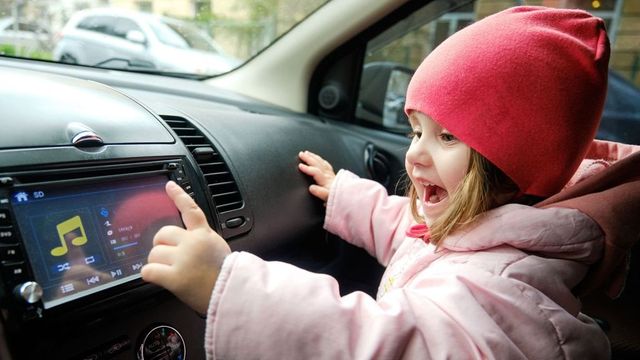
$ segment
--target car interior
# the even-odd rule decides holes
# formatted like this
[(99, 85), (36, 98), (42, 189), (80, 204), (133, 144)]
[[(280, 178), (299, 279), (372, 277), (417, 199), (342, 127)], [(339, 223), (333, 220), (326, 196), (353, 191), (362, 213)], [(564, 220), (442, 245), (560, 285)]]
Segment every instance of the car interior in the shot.
[[(310, 179), (297, 169), (299, 151), (308, 150), (321, 155), (337, 170), (343, 168), (383, 184), (390, 194), (404, 195), (407, 181), (404, 175), (404, 154), (409, 144), (403, 96), (412, 71), (424, 54), (404, 53), (405, 61), (385, 56), (410, 31), (420, 31), (424, 24), (447, 20), (453, 32), (473, 21), (474, 1), (361, 0), (333, 1), (324, 3), (276, 41), (232, 71), (211, 77), (193, 76), (175, 77), (144, 69), (137, 71), (99, 68), (0, 54), (0, 103), (2, 126), (0, 141), (0, 359), (204, 359), (205, 319), (165, 290), (142, 280), (139, 273), (152, 246), (153, 235), (162, 225), (183, 225), (178, 212), (164, 197), (164, 185), (169, 179), (179, 183), (204, 211), (211, 227), (223, 236), (233, 251), (248, 251), (267, 260), (288, 262), (310, 271), (329, 274), (339, 281), (341, 295), (360, 290), (375, 296), (384, 269), (371, 256), (323, 229), (324, 204), (309, 194)], [(597, 319), (610, 338), (614, 360), (640, 358), (640, 276), (636, 245), (624, 291), (615, 301), (599, 293), (583, 299), (583, 312)], [(609, 96), (598, 138), (640, 145), (640, 93), (631, 80), (616, 73), (615, 85), (620, 101)], [(168, 357), (171, 342), (179, 344), (176, 357)]]

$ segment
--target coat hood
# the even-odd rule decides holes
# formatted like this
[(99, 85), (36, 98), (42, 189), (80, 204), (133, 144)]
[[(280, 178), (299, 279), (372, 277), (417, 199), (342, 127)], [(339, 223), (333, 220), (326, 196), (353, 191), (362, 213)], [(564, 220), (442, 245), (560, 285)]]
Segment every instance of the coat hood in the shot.
[(504, 245), (508, 245), (526, 252), (538, 254), (545, 257), (572, 260), (588, 264), (595, 262), (601, 254), (603, 234), (598, 225), (589, 217), (577, 210), (565, 208), (549, 208), (543, 209), (517, 204), (508, 204), (489, 211), (483, 214), (470, 226), (461, 229), (452, 234), (443, 241), (442, 247), (454, 251), (478, 251)]

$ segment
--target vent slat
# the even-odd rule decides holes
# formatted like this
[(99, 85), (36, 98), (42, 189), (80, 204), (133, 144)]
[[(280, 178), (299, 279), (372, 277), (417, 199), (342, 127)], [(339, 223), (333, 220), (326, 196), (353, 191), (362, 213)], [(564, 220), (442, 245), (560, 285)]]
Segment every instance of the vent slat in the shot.
[(193, 149), (197, 148), (208, 145), (203, 143), (191, 144), (186, 144), (185, 142), (185, 144), (191, 153), (193, 150)]
[(211, 187), (218, 186), (216, 187), (223, 186), (232, 184), (236, 184), (232, 181), (228, 181), (226, 182), (222, 182), (211, 184), (208, 185)]
[(208, 166), (214, 166), (227, 165), (223, 162), (211, 162), (207, 163), (203, 162), (204, 163), (200, 164), (201, 167)]
[(200, 135), (185, 135), (180, 137), (183, 141), (184, 142), (185, 140), (188, 141), (196, 140), (203, 141), (203, 143), (206, 143), (204, 136)]
[[(244, 202), (234, 179), (229, 170), (227, 165), (221, 157), (218, 151), (199, 130), (186, 119), (173, 116), (160, 116), (172, 129), (185, 145), (188, 151), (194, 155), (194, 157), (204, 176), (211, 194), (214, 205), (218, 213), (240, 209), (244, 206)], [(199, 159), (193, 151), (198, 148), (211, 148), (214, 152), (207, 153), (204, 160)]]
[(220, 173), (217, 175), (205, 174), (205, 178), (209, 184), (214, 184), (228, 181), (233, 180), (230, 174), (226, 173)]
[(231, 174), (227, 171), (218, 171), (220, 172), (215, 172), (203, 174), (206, 176), (221, 176), (229, 174)]
[(192, 149), (198, 148), (206, 144), (185, 144), (190, 151), (191, 152), (194, 150)]
[(220, 213), (225, 213), (223, 212), (234, 210), (242, 207), (243, 203), (242, 201), (237, 201), (239, 202), (235, 202), (222, 205), (216, 206), (217, 211)]
[(212, 196), (215, 198), (224, 197), (222, 196), (227, 196), (237, 194), (239, 193), (236, 191), (232, 191), (230, 192), (222, 193), (214, 195)]
[(169, 116), (162, 116), (163, 120), (168, 123), (182, 123), (184, 124), (188, 122), (182, 118), (173, 117)]
[(225, 172), (226, 170), (226, 165), (222, 164), (218, 165), (207, 165), (201, 166), (201, 168), (204, 174), (209, 174), (221, 172)]

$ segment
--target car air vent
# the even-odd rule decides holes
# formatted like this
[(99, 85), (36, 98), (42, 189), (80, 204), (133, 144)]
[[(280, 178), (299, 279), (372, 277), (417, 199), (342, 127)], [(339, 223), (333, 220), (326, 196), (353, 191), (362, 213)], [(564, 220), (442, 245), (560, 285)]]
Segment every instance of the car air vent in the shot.
[(226, 163), (216, 148), (209, 141), (204, 134), (184, 118), (173, 116), (160, 116), (175, 132), (180, 138), (191, 153), (198, 164), (203, 174), (206, 181), (212, 197), (214, 205), (218, 214), (242, 208), (244, 204), (243, 200), (236, 183)]
[(390, 182), (391, 176), (390, 164), (388, 158), (382, 153), (372, 144), (367, 144), (364, 154), (365, 166), (371, 178), (372, 179), (380, 183), (384, 186), (388, 188)]

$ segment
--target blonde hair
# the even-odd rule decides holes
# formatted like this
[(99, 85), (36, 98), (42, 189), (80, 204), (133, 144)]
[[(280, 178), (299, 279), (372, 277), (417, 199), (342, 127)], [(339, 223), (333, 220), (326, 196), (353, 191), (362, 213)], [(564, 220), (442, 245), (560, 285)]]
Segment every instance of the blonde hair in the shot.
[[(429, 226), (430, 242), (438, 246), (442, 240), (458, 228), (470, 223), (479, 215), (484, 212), (513, 200), (520, 193), (517, 185), (499, 169), (476, 151), (471, 149), (468, 171), (450, 198), (449, 207)], [(425, 223), (418, 210), (418, 195), (415, 187), (411, 184), (407, 193), (410, 199), (411, 212), (415, 220), (419, 223)]]

